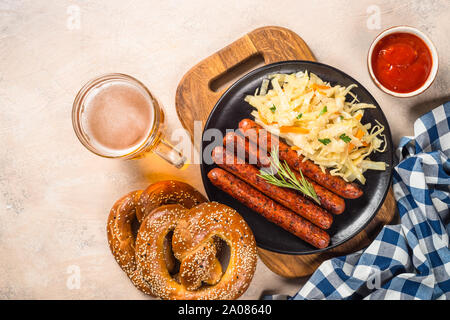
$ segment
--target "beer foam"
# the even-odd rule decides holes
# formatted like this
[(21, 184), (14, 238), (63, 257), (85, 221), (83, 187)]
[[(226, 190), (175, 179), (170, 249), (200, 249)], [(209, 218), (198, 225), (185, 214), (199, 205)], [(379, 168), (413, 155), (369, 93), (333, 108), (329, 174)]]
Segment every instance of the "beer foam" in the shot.
[(134, 151), (145, 142), (153, 129), (154, 115), (154, 110), (152, 101), (148, 94), (144, 89), (120, 80), (116, 80), (103, 83), (91, 90), (85, 98), (81, 119), (83, 128), (89, 138), (90, 142), (100, 153), (111, 156), (120, 156), (128, 154)]

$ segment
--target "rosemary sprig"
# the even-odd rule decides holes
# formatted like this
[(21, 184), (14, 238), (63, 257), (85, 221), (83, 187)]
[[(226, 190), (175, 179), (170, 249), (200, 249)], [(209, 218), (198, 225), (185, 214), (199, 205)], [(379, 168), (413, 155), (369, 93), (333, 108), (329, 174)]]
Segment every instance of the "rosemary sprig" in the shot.
[(270, 154), (270, 162), (271, 164), (270, 169), (260, 169), (259, 177), (263, 178), (265, 180), (269, 183), (280, 187), (284, 187), (293, 189), (297, 190), (301, 192), (312, 199), (320, 205), (320, 201), (311, 183), (305, 179), (301, 170), (299, 170), (301, 177), (300, 181), (296, 176), (291, 170), (286, 162), (281, 163), (278, 156), (278, 148), (273, 148)]

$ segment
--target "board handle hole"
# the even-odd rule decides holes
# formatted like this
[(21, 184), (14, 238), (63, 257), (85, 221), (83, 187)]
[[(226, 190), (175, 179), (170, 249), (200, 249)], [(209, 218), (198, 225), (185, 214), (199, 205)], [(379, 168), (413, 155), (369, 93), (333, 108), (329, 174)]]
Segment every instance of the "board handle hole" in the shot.
[(229, 87), (230, 85), (249, 72), (266, 64), (262, 54), (258, 53), (251, 56), (235, 65), (209, 82), (209, 87), (211, 91), (215, 92), (219, 92)]

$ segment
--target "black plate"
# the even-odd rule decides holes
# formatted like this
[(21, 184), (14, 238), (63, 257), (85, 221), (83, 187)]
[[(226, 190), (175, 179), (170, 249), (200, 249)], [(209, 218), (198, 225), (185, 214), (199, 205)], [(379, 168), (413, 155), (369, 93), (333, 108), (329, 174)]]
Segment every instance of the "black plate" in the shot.
[[(389, 126), (384, 114), (376, 101), (364, 87), (354, 79), (338, 69), (321, 63), (306, 61), (285, 61), (264, 66), (249, 73), (237, 81), (227, 90), (214, 107), (207, 121), (203, 132), (202, 143), (202, 153), (204, 157), (201, 167), (202, 178), (206, 192), (210, 200), (225, 204), (235, 209), (242, 215), (253, 231), (258, 246), (271, 251), (292, 254), (310, 254), (328, 250), (341, 244), (350, 239), (361, 231), (373, 218), (380, 208), (387, 194), (391, 180), (393, 157), (392, 141)], [(216, 166), (212, 162), (209, 154), (212, 149), (212, 145), (221, 145), (222, 141), (214, 141), (209, 137), (205, 135), (205, 130), (214, 128), (220, 130), (224, 135), (229, 130), (237, 129), (239, 121), (245, 118), (254, 118), (249, 115), (253, 109), (244, 99), (245, 95), (254, 94), (256, 88), (260, 87), (263, 79), (272, 73), (293, 73), (306, 70), (316, 74), (324, 81), (345, 86), (356, 83), (358, 87), (352, 90), (361, 102), (373, 104), (378, 107), (374, 109), (365, 109), (363, 123), (379, 121), (385, 128), (387, 147), (385, 153), (373, 153), (370, 160), (387, 162), (388, 166), (387, 170), (383, 172), (370, 170), (366, 171), (365, 176), (367, 180), (366, 185), (362, 186), (364, 194), (361, 198), (354, 200), (346, 200), (346, 209), (344, 213), (334, 217), (333, 225), (328, 231), (331, 238), (330, 245), (324, 249), (317, 249), (269, 221), (240, 203), (224, 192), (214, 186), (207, 177), (207, 173)]]

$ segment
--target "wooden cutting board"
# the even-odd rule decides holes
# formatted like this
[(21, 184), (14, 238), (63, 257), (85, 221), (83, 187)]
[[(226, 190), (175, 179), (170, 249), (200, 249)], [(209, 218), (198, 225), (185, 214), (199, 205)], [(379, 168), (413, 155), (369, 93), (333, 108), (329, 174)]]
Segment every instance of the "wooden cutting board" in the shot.
[[(269, 26), (256, 29), (200, 62), (185, 74), (178, 86), (176, 94), (176, 108), (179, 119), (195, 143), (199, 142), (194, 140), (194, 121), (201, 121), (202, 128), (215, 104), (227, 88), (227, 81), (242, 70), (243, 66), (248, 65), (253, 69), (261, 64), (268, 64), (288, 60), (306, 60), (315, 61), (314, 56), (302, 38), (292, 31), (281, 27)], [(364, 230), (345, 243), (331, 250), (322, 253), (306, 255), (291, 255), (275, 253), (261, 248), (258, 249), (260, 258), (272, 271), (284, 277), (299, 277), (309, 275), (325, 260), (333, 257), (357, 251), (367, 246), (376, 236), (384, 225), (391, 222), (396, 214), (396, 207), (391, 188), (382, 207), (372, 221), (368, 224)], [(196, 145), (197, 150), (200, 150), (200, 146)]]

